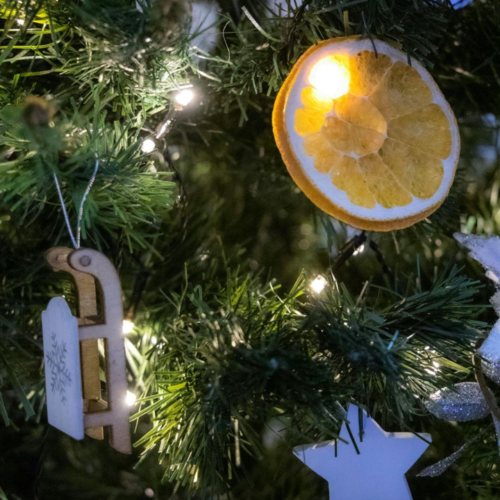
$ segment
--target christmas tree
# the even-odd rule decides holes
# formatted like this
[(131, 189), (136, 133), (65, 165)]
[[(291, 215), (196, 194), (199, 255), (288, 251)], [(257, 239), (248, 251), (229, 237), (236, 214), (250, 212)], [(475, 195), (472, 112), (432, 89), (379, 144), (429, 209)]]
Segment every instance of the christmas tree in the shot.
[[(499, 493), (500, 344), (495, 343), (499, 246), (497, 240), (473, 238), (500, 235), (498, 153), (500, 5), (496, 0), (107, 0), (1, 0), (0, 85), (0, 499), (94, 499), (192, 498), (277, 499), (342, 498), (334, 485), (300, 460), (300, 446), (324, 442), (362, 456), (375, 420), (383, 430), (426, 441), (406, 476), (413, 499), (494, 499)], [(45, 259), (52, 247), (96, 249), (116, 267), (123, 292), (123, 327), (133, 453), (120, 454), (88, 427), (85, 439), (75, 440), (47, 423), (47, 391), (51, 388), (64, 396), (71, 369), (81, 369), (57, 337), (43, 343), (41, 315), (52, 298), (63, 296), (76, 316), (83, 306), (71, 274), (53, 271)], [(346, 88), (332, 95), (332, 86), (312, 76), (321, 50), (328, 50), (335, 82), (345, 72)], [(111, 354), (102, 343), (97, 385), (111, 400), (112, 383), (104, 364)], [(106, 310), (107, 291), (98, 289), (94, 317)], [(348, 478), (353, 485), (367, 480), (359, 469)], [(309, 63), (312, 69), (303, 85), (299, 77)], [(315, 180), (319, 174), (329, 186), (323, 190)], [(84, 395), (86, 414), (92, 401)]]

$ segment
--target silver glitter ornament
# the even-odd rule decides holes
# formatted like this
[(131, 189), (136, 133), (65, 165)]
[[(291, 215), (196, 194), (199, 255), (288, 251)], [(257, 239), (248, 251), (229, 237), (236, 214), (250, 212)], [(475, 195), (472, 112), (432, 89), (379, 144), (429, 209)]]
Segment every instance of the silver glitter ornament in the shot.
[(491, 380), (500, 385), (500, 321), (498, 321), (492, 329), (488, 337), (478, 351), (478, 354), (483, 358), (482, 363), (482, 367), (484, 372)]
[(485, 360), (483, 360), (482, 365), (482, 369), (484, 374), (491, 380), (497, 384), (500, 385), (500, 363), (495, 363)]
[(469, 440), (462, 446), (456, 451), (447, 457), (432, 465), (427, 467), (419, 473), (418, 472), (417, 477), (438, 477), (447, 470), (450, 466), (454, 464), (467, 449), (471, 444), (477, 440), (479, 436), (477, 436), (474, 438)]
[[(486, 276), (490, 279), (498, 286), (500, 286), (500, 238), (496, 236), (492, 236), (486, 237), (460, 233), (455, 233), (454, 236), (456, 240), (471, 251), (470, 255), (486, 269)], [(500, 317), (500, 292), (498, 292), (492, 297), (491, 302), (494, 307), (496, 312)]]
[(492, 413), (492, 416), (496, 432), (497, 436), (497, 441), (499, 449), (500, 451), (500, 422)]
[[(439, 418), (449, 420), (461, 422), (485, 418), (491, 411), (483, 395), (479, 384), (470, 382), (455, 385), (454, 387), (441, 390), (432, 395), (426, 405), (429, 411)], [(457, 233), (453, 236), (460, 243), (471, 250), (471, 256), (486, 268), (486, 276), (496, 284), (497, 291), (490, 301), (500, 317), (500, 238), (494, 236), (486, 237)], [(500, 386), (500, 321), (498, 321), (492, 329), (487, 339), (479, 349), (478, 354), (481, 358), (481, 367), (484, 374)], [(454, 453), (446, 458), (422, 471), (419, 476), (435, 477), (441, 474), (460, 457), (470, 444), (478, 438), (478, 437), (466, 443)], [(499, 448), (500, 450), (500, 422), (492, 412)]]
[(445, 388), (431, 395), (429, 400), (425, 403), (428, 410), (437, 417), (444, 420), (463, 422), (484, 418), (490, 414), (490, 410), (478, 384), (471, 382), (458, 383), (452, 388)]
[(485, 267), (485, 268), (489, 273), (488, 277), (498, 282), (500, 278), (500, 238), (497, 236), (488, 236), (490, 237), (471, 235), (472, 234), (455, 233), (454, 236), (456, 240), (471, 251), (471, 256)]

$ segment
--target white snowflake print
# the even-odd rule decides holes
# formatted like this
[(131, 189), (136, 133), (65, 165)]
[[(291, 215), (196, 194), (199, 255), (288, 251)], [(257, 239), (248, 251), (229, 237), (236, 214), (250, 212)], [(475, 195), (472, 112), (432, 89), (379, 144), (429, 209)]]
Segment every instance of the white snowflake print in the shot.
[(72, 381), (70, 372), (66, 365), (66, 359), (67, 351), (66, 344), (64, 341), (60, 343), (57, 341), (56, 334), (52, 332), (51, 339), (51, 348), (47, 355), (47, 363), (48, 367), (51, 371), (51, 381), (50, 385), (52, 393), (60, 395), (63, 405), (66, 401), (66, 391), (71, 385)]

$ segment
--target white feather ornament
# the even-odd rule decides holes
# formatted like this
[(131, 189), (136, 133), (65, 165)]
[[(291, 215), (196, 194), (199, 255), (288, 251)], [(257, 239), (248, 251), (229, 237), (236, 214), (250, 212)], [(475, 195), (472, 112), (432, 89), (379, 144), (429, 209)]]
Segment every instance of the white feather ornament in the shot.
[(280, 17), (286, 17), (290, 11), (289, 7), (294, 10), (298, 8), (303, 5), (303, 0), (267, 0), (268, 9), (266, 9), (266, 16), (269, 17), (273, 14)]
[(207, 53), (211, 53), (217, 45), (220, 37), (220, 33), (217, 24), (220, 12), (217, 3), (213, 1), (197, 1), (192, 3), (192, 21), (190, 31), (191, 40), (190, 45), (197, 48), (201, 51)]

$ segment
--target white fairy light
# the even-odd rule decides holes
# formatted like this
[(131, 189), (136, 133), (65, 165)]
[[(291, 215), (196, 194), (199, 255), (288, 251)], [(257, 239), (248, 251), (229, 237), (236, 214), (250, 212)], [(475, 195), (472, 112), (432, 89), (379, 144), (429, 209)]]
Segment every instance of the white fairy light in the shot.
[(129, 391), (127, 391), (126, 397), (125, 401), (128, 406), (132, 406), (136, 403), (137, 397), (135, 394)]
[(156, 147), (156, 143), (150, 138), (148, 138), (144, 140), (141, 147), (142, 152), (146, 153), (150, 153), (153, 152)]
[(129, 320), (124, 320), (122, 326), (122, 333), (126, 335), (132, 333), (134, 329), (135, 326), (133, 322)]
[(327, 282), (326, 278), (321, 275), (318, 275), (312, 282), (310, 285), (310, 288), (314, 293), (319, 294), (323, 291), (326, 286), (328, 282)]
[(338, 60), (333, 57), (327, 57), (322, 59), (314, 65), (309, 74), (309, 82), (315, 89), (321, 95), (328, 98), (335, 99), (348, 93), (350, 80), (350, 75), (347, 67)]
[(189, 89), (184, 89), (179, 92), (175, 97), (175, 103), (181, 108), (188, 106), (194, 97), (195, 94), (194, 94), (193, 90)]

